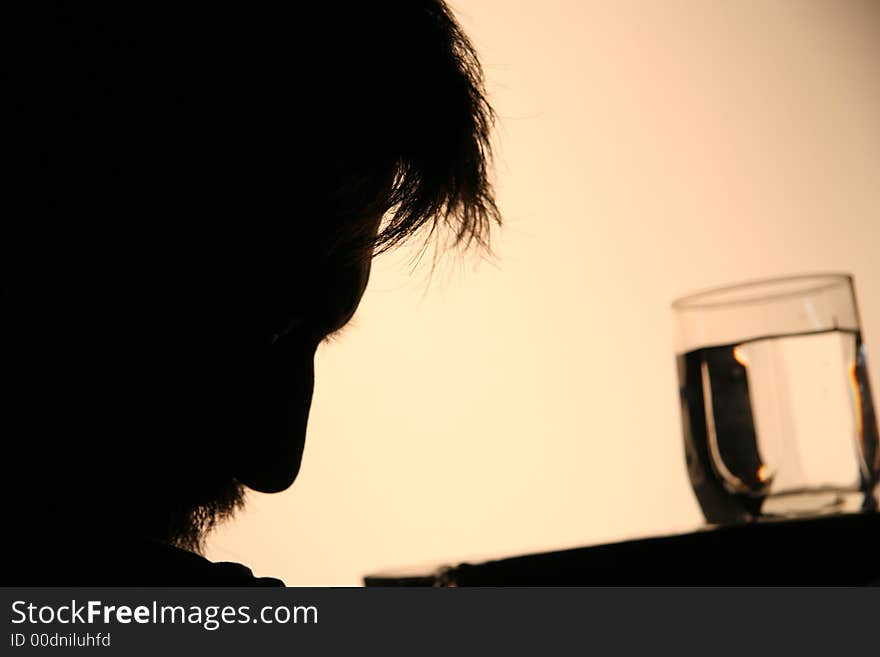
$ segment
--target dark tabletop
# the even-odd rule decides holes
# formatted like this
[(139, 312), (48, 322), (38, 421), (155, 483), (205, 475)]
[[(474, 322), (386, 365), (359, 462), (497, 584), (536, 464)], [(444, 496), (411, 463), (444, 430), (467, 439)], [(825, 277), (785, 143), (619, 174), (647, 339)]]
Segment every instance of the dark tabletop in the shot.
[(691, 533), (627, 541), (603, 545), (519, 556), (477, 563), (463, 563), (418, 571), (381, 573), (364, 577), (366, 586), (479, 586), (686, 585), (861, 585), (880, 584), (880, 513), (832, 516), (806, 520), (764, 521), (735, 526), (711, 528)]

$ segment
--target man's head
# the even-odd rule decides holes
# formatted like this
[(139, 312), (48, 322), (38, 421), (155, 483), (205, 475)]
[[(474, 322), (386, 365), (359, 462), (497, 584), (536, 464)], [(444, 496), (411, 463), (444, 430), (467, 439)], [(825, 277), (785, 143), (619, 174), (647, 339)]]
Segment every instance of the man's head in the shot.
[(30, 506), (21, 511), (22, 527), (36, 514), (62, 520), (76, 515), (94, 524), (196, 546), (201, 531), (240, 504), (242, 484), (267, 493), (286, 489), (298, 475), (313, 384), (313, 357), (319, 342), (350, 319), (366, 286), (372, 256), (421, 231), (444, 229), (456, 244), (485, 243), (489, 226), (498, 217), (487, 175), (491, 115), (474, 51), (440, 0), (298, 3), (288, 10), (212, 7), (210, 13), (118, 3), (24, 6), (20, 15), (5, 23), (13, 140), (5, 154), (16, 173), (5, 199), (9, 232), (2, 244), (4, 403), (7, 479)]

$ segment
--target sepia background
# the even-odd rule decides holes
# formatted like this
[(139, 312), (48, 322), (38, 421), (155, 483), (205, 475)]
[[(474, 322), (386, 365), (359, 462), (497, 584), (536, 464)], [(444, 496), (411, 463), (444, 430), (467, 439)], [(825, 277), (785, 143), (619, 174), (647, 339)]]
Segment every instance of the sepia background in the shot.
[[(411, 265), (412, 250), (381, 256), (353, 326), (318, 353), (316, 388), (303, 471), (293, 488), (276, 496), (251, 494), (247, 511), (213, 536), (208, 557), (244, 562), (259, 575), (279, 576), (290, 585), (359, 585), (363, 574), (393, 568), (560, 548), (695, 528), (702, 520), (684, 471), (670, 300), (693, 290), (760, 277), (818, 271), (847, 271), (855, 274), (869, 354), (880, 354), (880, 221), (880, 2), (847, 0), (639, 1), (536, 0), (456, 0), (452, 5), (483, 58), (490, 95), (498, 113), (496, 178), (505, 227), (496, 237), (494, 258), (448, 256), (436, 271)], [(880, 355), (871, 364), (874, 392), (879, 391)]]

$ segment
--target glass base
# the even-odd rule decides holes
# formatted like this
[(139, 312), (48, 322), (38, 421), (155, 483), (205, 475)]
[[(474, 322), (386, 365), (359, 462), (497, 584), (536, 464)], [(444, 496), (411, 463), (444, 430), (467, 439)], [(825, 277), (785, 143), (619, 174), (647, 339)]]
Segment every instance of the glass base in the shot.
[(821, 487), (789, 490), (771, 494), (766, 497), (761, 508), (760, 519), (804, 518), (842, 513), (853, 513), (865, 510), (866, 494), (862, 491), (847, 488)]

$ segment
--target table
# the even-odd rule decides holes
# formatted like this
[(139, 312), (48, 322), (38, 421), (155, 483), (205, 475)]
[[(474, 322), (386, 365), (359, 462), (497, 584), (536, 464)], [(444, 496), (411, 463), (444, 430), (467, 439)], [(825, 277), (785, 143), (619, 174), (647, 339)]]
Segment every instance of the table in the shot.
[(820, 517), (806, 520), (760, 521), (736, 526), (710, 527), (695, 532), (497, 559), (479, 563), (466, 563), (372, 574), (364, 578), (365, 586), (544, 586), (657, 585), (675, 586), (732, 585), (762, 586), (799, 585), (880, 585), (880, 512)]

